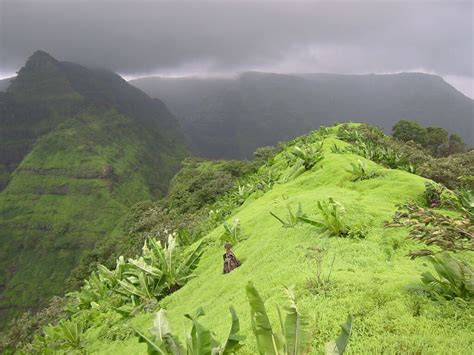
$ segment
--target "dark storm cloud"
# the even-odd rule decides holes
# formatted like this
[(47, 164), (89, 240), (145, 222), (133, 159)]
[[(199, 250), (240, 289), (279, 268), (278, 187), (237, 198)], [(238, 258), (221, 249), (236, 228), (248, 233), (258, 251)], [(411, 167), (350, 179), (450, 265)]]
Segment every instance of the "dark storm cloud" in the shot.
[(226, 73), (250, 69), (295, 72), (307, 71), (316, 72), (326, 71), (352, 73), (418, 70), (466, 78), (473, 76), (472, 2), (426, 2), (410, 1), (402, 2), (358, 1), (297, 3), (263, 2), (219, 2), (85, 1), (74, 0), (48, 1), (0, 0), (0, 71), (6, 72), (18, 69), (29, 55), (37, 49), (42, 49), (63, 60), (74, 61), (85, 65), (105, 67), (123, 74), (139, 74), (186, 71)]

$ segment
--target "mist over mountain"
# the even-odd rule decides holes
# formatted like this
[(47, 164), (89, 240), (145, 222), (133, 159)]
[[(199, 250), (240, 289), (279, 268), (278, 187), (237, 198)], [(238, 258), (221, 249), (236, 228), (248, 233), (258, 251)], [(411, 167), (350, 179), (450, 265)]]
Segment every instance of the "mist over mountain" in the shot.
[(273, 145), (281, 141), (293, 138), (321, 125), (329, 125), (337, 121), (360, 121), (378, 125), (388, 133), (399, 119), (414, 119), (423, 125), (442, 127), (460, 134), (468, 144), (474, 144), (474, 107), (473, 100), (463, 95), (438, 76), (415, 73), (407, 73), (386, 75), (280, 74), (248, 72), (233, 78), (170, 78), (150, 77), (133, 80), (129, 82), (151, 96), (161, 98), (177, 117), (198, 154), (213, 158), (236, 158), (249, 157), (258, 146)]
[(139, 201), (157, 198), (165, 194), (170, 180), (179, 167), (180, 162), (188, 153), (183, 135), (177, 121), (161, 101), (149, 97), (115, 74), (104, 70), (89, 69), (73, 63), (60, 62), (45, 52), (37, 51), (26, 63), (4, 93), (0, 93), (0, 240), (2, 247), (0, 254), (0, 317), (3, 323), (22, 310), (39, 308), (50, 296), (60, 294), (65, 288), (65, 280), (84, 252), (92, 249), (101, 238), (110, 238), (120, 231), (120, 221), (131, 205)]

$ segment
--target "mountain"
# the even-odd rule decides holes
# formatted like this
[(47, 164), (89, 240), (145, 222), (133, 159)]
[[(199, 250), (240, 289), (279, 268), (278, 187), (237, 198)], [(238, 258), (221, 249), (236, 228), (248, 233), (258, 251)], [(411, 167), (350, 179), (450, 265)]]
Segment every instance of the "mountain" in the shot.
[(38, 309), (50, 296), (64, 292), (64, 282), (84, 251), (92, 249), (98, 240), (120, 233), (120, 220), (129, 207), (139, 201), (158, 198), (166, 193), (169, 181), (178, 169), (181, 161), (188, 153), (185, 140), (177, 121), (160, 100), (151, 98), (115, 74), (101, 69), (88, 69), (73, 63), (61, 62), (44, 52), (38, 51), (30, 57), (6, 91), (0, 94), (0, 241), (2, 247), (0, 253), (0, 318), (3, 324), (7, 319), (25, 309)]
[[(420, 206), (422, 212), (455, 214), (444, 207), (426, 208), (425, 184), (430, 180), (401, 170), (387, 168), (351, 151), (349, 132), (341, 126), (315, 132), (283, 145), (279, 154), (269, 158), (259, 171), (240, 182), (211, 206), (214, 213), (225, 216), (226, 224), (220, 219), (202, 221), (210, 230), (201, 236), (203, 243), (170, 237), (165, 254), (162, 246), (148, 241), (142, 257), (127, 261), (120, 257), (112, 270), (100, 268), (83, 289), (71, 296), (68, 302), (73, 314), (59, 325), (48, 327), (45, 338), (36, 342), (38, 351), (56, 353), (79, 351), (89, 354), (115, 354), (180, 353), (211, 354), (211, 336), (221, 342), (232, 334), (231, 344), (243, 339), (233, 333), (245, 336), (244, 347), (236, 354), (330, 354), (343, 352), (325, 351), (325, 345), (341, 332), (340, 324), (353, 315), (352, 332), (346, 354), (412, 353), (459, 354), (469, 353), (469, 341), (472, 337), (472, 304), (455, 297), (430, 299), (428, 292), (421, 292), (422, 279), (433, 282), (433, 289), (444, 290), (448, 296), (452, 288), (459, 290), (468, 284), (468, 270), (464, 276), (455, 262), (444, 267), (434, 264), (440, 275), (446, 275), (441, 287), (429, 276), (436, 273), (427, 258), (411, 258), (406, 255), (414, 251), (438, 250), (433, 244), (433, 237), (408, 238), (408, 228), (387, 224), (397, 211), (397, 206), (411, 200)], [(220, 191), (221, 186), (211, 186), (213, 178), (201, 181), (184, 178), (191, 174), (212, 177), (217, 170), (214, 164), (196, 162), (193, 167), (189, 164), (174, 188), (186, 203), (204, 202), (208, 193)], [(232, 240), (234, 254), (242, 264), (230, 273), (223, 273), (223, 240)], [(278, 344), (283, 337), (311, 343), (312, 351), (274, 351), (273, 344)], [(245, 292), (250, 280), (266, 303), (256, 303), (254, 293)], [(474, 262), (472, 251), (454, 254), (466, 262)], [(188, 352), (168, 350), (178, 342), (188, 347)], [(192, 276), (178, 286), (172, 282), (192, 272)], [(140, 339), (139, 334), (155, 341), (154, 349)], [(249, 298), (257, 305), (257, 311), (250, 313)], [(362, 166), (365, 173), (359, 176), (356, 168)], [(152, 213), (145, 216), (147, 222), (153, 222)], [(292, 217), (298, 209), (300, 220)], [(232, 305), (235, 311), (231, 318), (229, 309)], [(180, 259), (181, 251), (188, 257)], [(337, 343), (345, 342), (342, 335)], [(260, 332), (257, 340), (253, 332)], [(279, 334), (272, 338), (268, 333)]]
[(467, 143), (474, 144), (474, 104), (472, 100), (460, 93), (438, 76), (414, 73), (386, 75), (344, 75), (322, 74), (288, 75), (252, 72), (247, 72), (232, 78), (215, 79), (191, 78), (167, 78), (151, 77), (133, 80), (129, 82), (153, 97), (160, 97), (178, 118), (185, 132), (200, 155), (213, 158), (236, 158), (249, 157), (258, 146), (275, 144), (302, 134), (321, 125), (329, 125), (337, 121), (360, 121), (375, 124), (389, 132), (394, 123), (401, 119), (413, 119), (426, 126), (438, 126), (460, 134)]

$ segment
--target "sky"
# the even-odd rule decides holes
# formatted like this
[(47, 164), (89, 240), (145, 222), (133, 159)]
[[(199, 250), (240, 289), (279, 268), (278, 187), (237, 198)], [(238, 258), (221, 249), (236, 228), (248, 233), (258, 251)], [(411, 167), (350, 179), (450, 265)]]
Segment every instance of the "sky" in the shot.
[(285, 73), (340, 73), (347, 74), (421, 72), (439, 75), (469, 97), (474, 98), (473, 57), (473, 1), (440, 0), (436, 1), (409, 0), (405, 1), (359, 1), (355, 0), (337, 1), (285, 2), (264, 0), (256, 1), (174, 1), (170, 2), (135, 0), (0, 0), (0, 77), (9, 77), (15, 73), (35, 50), (44, 50), (60, 60), (72, 61), (86, 66), (108, 68), (128, 78), (152, 75), (169, 76), (226, 76), (250, 70)]

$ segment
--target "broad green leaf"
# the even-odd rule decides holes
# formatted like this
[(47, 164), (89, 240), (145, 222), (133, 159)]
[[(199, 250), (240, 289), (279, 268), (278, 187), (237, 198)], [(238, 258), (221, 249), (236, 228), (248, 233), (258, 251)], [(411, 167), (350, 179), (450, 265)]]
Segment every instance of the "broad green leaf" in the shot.
[(267, 314), (264, 303), (254, 285), (249, 281), (246, 287), (246, 292), (251, 309), (251, 316), (252, 328), (256, 338), (258, 350), (260, 354), (281, 354), (283, 350), (283, 345), (280, 340), (273, 332), (270, 321)]
[(223, 354), (225, 355), (233, 353), (239, 349), (243, 346), (242, 341), (245, 340), (245, 336), (239, 335), (240, 327), (239, 319), (234, 308), (231, 305), (230, 310), (232, 322), (230, 331), (227, 339), (224, 344), (223, 349)]
[(345, 323), (341, 325), (341, 332), (335, 341), (329, 342), (326, 346), (326, 354), (337, 355), (343, 354), (349, 342), (352, 329), (352, 325), (353, 319), (351, 315), (349, 315)]
[(285, 309), (287, 314), (286, 316), (284, 328), (284, 336), (286, 340), (286, 349), (288, 355), (296, 355), (308, 353), (311, 343), (311, 338), (309, 330), (309, 322), (306, 316), (303, 316), (298, 310), (294, 293), (291, 289), (285, 288), (288, 297), (289, 305)]
[(203, 307), (199, 307), (193, 315), (187, 314), (184, 316), (192, 321), (193, 325), (191, 330), (187, 337), (188, 354), (198, 355), (203, 354), (211, 354), (213, 349), (212, 338), (210, 330), (201, 325), (198, 321), (199, 317), (204, 315)]
[(153, 341), (154, 340), (149, 337), (148, 337), (138, 330), (134, 329), (139, 338), (139, 343), (146, 343), (148, 348), (147, 351), (149, 355), (155, 355), (157, 354), (162, 355), (166, 355), (168, 354), (164, 348)]

